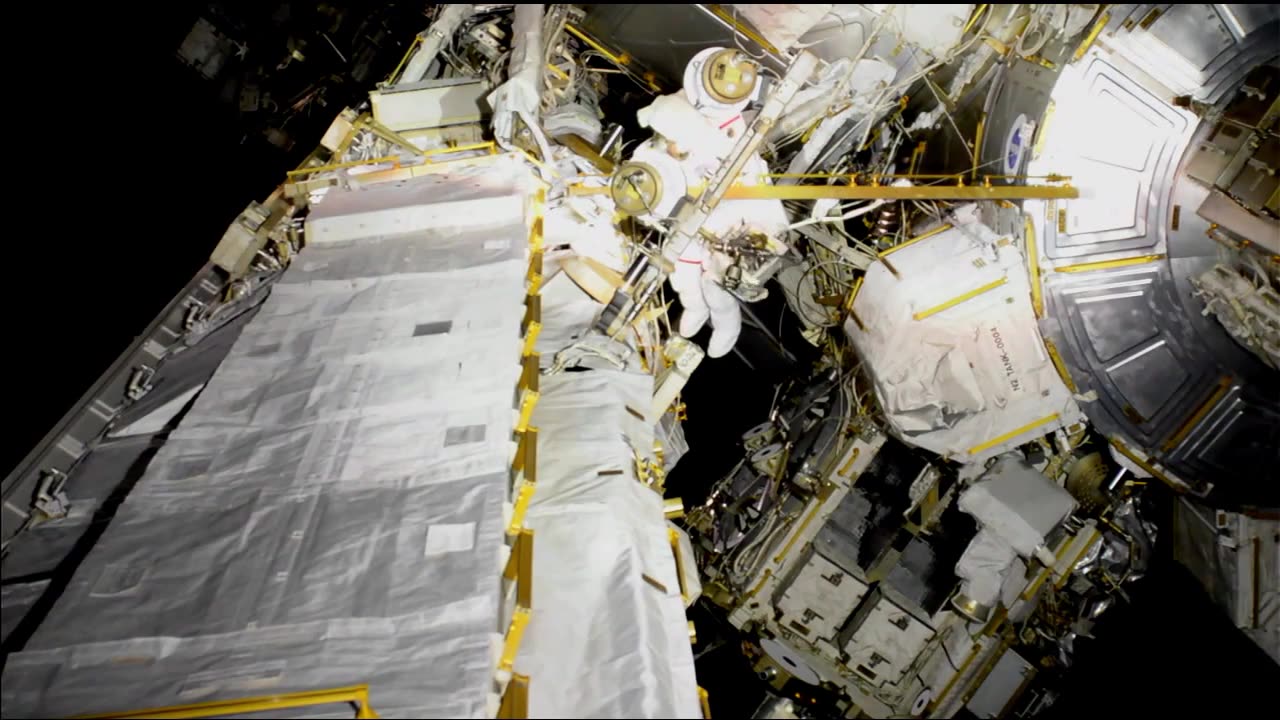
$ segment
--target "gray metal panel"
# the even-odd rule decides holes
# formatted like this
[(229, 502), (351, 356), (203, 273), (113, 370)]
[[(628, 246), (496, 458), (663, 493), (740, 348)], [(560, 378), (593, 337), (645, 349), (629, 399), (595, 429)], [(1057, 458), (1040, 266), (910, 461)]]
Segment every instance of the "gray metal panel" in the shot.
[[(327, 488), (286, 495), (208, 492), (201, 507), (174, 508), (169, 514), (153, 511), (120, 513), (28, 645), (28, 652), (99, 643), (121, 643), (144, 637), (197, 638), (261, 628), (263, 632), (339, 621), (392, 619), (447, 605), (453, 600), (483, 596), (496, 590), (497, 576), (476, 552), (451, 553), (412, 562), (423, 555), (429, 527), (441, 523), (476, 522), (477, 547), (489, 553), (502, 533), (503, 475), (415, 487), (412, 481), (340, 489)], [(138, 706), (154, 704), (153, 699), (138, 696)]]
[[(1280, 7), (1273, 4), (1249, 5), (1117, 5), (1111, 12), (1111, 18), (1099, 41), (1116, 56), (1122, 57), (1158, 83), (1179, 93), (1189, 93), (1202, 100), (1215, 103), (1226, 96), (1251, 68), (1275, 56), (1277, 29), (1268, 27), (1280, 19)], [(1147, 28), (1142, 28), (1142, 22), (1150, 22)]]
[(978, 718), (996, 718), (1005, 716), (1010, 706), (1034, 676), (1036, 669), (1016, 652), (1010, 649), (1003, 653), (981, 685), (966, 704), (966, 708)]
[(1110, 135), (1107, 143), (1080, 138), (1075, 165), (1069, 171), (1082, 186), (1098, 188), (1098, 192), (1085, 192), (1079, 200), (1064, 201), (1067, 217), (1066, 231), (1061, 233), (1057, 219), (1046, 223), (1042, 244), (1045, 254), (1052, 259), (1080, 258), (1092, 255), (1122, 251), (1161, 252), (1167, 225), (1162, 220), (1169, 214), (1164, 180), (1172, 174), (1194, 125), (1161, 97), (1144, 86), (1131, 68), (1116, 64), (1113, 59), (1091, 54), (1080, 61), (1083, 66), (1079, 83), (1086, 88), (1086, 97), (1098, 106), (1094, 129)]
[(1274, 396), (1268, 397), (1257, 395), (1260, 389), (1257, 385), (1243, 386), (1235, 382), (1204, 417), (1192, 427), (1186, 439), (1171, 450), (1166, 457), (1169, 462), (1189, 468), (1196, 476), (1226, 481), (1242, 468), (1254, 468), (1262, 471), (1254, 480), (1265, 488), (1270, 474), (1270, 490), (1258, 497), (1265, 498), (1267, 493), (1275, 499), (1275, 466), (1277, 450), (1280, 445), (1280, 409)]
[(247, 323), (257, 314), (258, 304), (230, 319), (223, 325), (198, 338), (191, 338), (192, 346), (185, 346), (179, 342), (160, 363), (155, 375), (150, 381), (152, 388), (146, 395), (123, 410), (113, 423), (113, 431), (117, 431), (190, 390), (205, 383), (225, 357)]
[(930, 618), (943, 606), (957, 582), (954, 570), (957, 553), (949, 550), (943, 553), (925, 538), (917, 536), (912, 539), (885, 578), (885, 582), (902, 596), (902, 600), (909, 602), (908, 609), (919, 608), (916, 614)]
[(813, 542), (814, 549), (842, 569), (856, 577), (864, 578), (892, 543), (893, 533), (885, 531), (896, 517), (892, 507), (875, 503), (873, 497), (856, 487), (848, 493), (816, 535)]
[(106, 442), (86, 456), (69, 475), (66, 486), (69, 503), (68, 517), (37, 526), (15, 539), (3, 561), (3, 571), (6, 578), (52, 572), (63, 559), (86, 529), (100, 505), (131, 472), (142, 472), (136, 466), (145, 453), (159, 442), (148, 435)]
[(1236, 39), (1220, 18), (1214, 6), (1206, 4), (1176, 4), (1167, 8), (1162, 15), (1150, 28), (1151, 35), (1169, 47), (1176, 49), (1196, 69), (1202, 72), (1236, 43)]
[[(389, 716), (479, 716), (485, 714), (493, 684), (492, 637), (500, 631), (501, 570), (516, 380), (527, 261), (523, 257), (469, 258), (461, 269), (437, 273), (411, 264), (374, 262), (362, 244), (322, 243), (304, 249), (185, 415), (22, 652), (9, 656), (0, 685), (6, 716), (56, 716), (276, 692), (368, 683), (377, 709)], [(510, 256), (529, 236), (523, 213), (458, 214), (428, 234), (418, 226), (380, 242), (401, 252), (371, 253), (376, 258), (429, 258), (412, 246), (501, 241)], [(501, 205), (523, 203), (524, 188), (511, 176), (504, 192), (486, 196)], [(415, 337), (414, 328), (423, 321), (452, 320), (449, 333)], [(486, 241), (465, 229), (479, 222)], [(377, 207), (376, 189), (363, 194)]]
[(1268, 23), (1280, 19), (1280, 5), (1272, 3), (1260, 3), (1258, 4), (1215, 4), (1214, 8), (1220, 18), (1237, 39), (1242, 38), (1251, 34)]
[(35, 581), (37, 582), (6, 584), (0, 587), (0, 642), (7, 642), (10, 635), (49, 586), (50, 580)]
[(127, 392), (131, 377), (142, 366), (155, 368), (169, 350), (183, 339), (188, 311), (193, 304), (214, 305), (225, 284), (225, 276), (211, 264), (207, 264), (135, 341), (95, 383), (44, 438), (4, 480), (1, 495), (4, 510), (0, 512), (0, 540), (8, 540), (21, 527), (42, 474), (47, 471), (68, 472), (87, 450), (91, 443), (108, 429), (121, 411), (132, 403)]
[[(1206, 234), (1208, 223), (1194, 213), (1209, 190), (1184, 176), (1211, 128), (1170, 102), (1181, 93), (1214, 103), (1227, 97), (1253, 66), (1275, 58), (1280, 48), (1280, 11), (1232, 6), (1143, 6), (1114, 6), (1109, 24), (1085, 58), (1063, 72), (1067, 81), (1055, 88), (1056, 118), (1050, 120), (1046, 154), (1057, 159), (1082, 189), (1082, 199), (1066, 202), (1067, 228), (1059, 233), (1057, 207), (1051, 203), (1026, 203), (1039, 240), (1046, 306), (1042, 331), (1056, 346), (1082, 395), (1097, 398), (1081, 406), (1101, 431), (1151, 455), (1161, 467), (1199, 491), (1215, 484), (1224, 500), (1269, 490), (1267, 480), (1280, 458), (1280, 377), (1235, 343), (1211, 317), (1205, 317), (1189, 280), (1218, 262), (1220, 249)], [(1104, 132), (1067, 143), (1052, 126), (1075, 110), (1076, 119)], [(1129, 258), (1140, 255), (1158, 255), (1154, 262), (1118, 267), (1104, 267), (1065, 274), (1051, 271), (1056, 267)]]
[(1056, 320), (1054, 339), (1060, 350), (1082, 367), (1072, 374), (1079, 385), (1098, 390), (1099, 401), (1085, 404), (1085, 410), (1096, 423), (1099, 410), (1128, 428), (1133, 437), (1145, 446), (1154, 445), (1172, 432), (1194, 403), (1194, 394), (1208, 391), (1216, 377), (1210, 376), (1196, 340), (1162, 327), (1161, 318), (1171, 316), (1168, 300), (1162, 291), (1170, 279), (1166, 268), (1156, 262), (1150, 265), (1051, 277), (1045, 287), (1047, 313)]

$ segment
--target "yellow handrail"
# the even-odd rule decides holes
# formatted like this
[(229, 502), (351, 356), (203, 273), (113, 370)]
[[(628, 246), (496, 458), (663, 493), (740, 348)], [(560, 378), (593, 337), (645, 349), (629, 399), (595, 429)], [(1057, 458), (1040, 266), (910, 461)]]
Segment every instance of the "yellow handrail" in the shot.
[(140, 719), (163, 718), (204, 718), (340, 703), (353, 703), (356, 707), (356, 718), (362, 719), (379, 717), (369, 704), (368, 685), (361, 684), (356, 686), (227, 700), (161, 707), (134, 711), (76, 716), (78, 718), (111, 719), (135, 718)]

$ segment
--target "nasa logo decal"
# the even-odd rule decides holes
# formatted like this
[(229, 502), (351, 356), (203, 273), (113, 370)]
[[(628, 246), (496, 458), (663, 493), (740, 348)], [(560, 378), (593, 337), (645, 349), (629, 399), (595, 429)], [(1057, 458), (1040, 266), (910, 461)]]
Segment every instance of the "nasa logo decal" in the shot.
[(1025, 154), (1034, 134), (1035, 123), (1029, 122), (1025, 114), (1020, 114), (1015, 121), (1005, 144), (1003, 159), (1003, 174), (1008, 175), (1014, 175), (1019, 174)]

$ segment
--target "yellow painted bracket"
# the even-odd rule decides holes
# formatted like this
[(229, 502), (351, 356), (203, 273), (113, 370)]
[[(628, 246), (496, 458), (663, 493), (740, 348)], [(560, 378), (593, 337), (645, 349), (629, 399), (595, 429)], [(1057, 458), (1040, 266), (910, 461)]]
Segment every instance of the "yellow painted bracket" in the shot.
[(846, 311), (852, 313), (854, 304), (865, 279), (865, 275), (860, 275), (855, 281), (851, 289), (846, 302)]
[(390, 162), (400, 162), (400, 156), (386, 156), (367, 160), (332, 163), (318, 166), (302, 167), (286, 172), (286, 178), (291, 179), (299, 177), (332, 170), (378, 164)]
[(686, 605), (690, 602), (684, 573), (685, 569), (679, 543), (679, 537), (675, 529), (669, 528), (668, 531), (670, 545), (674, 556), (676, 568), (678, 584), (682, 599)]
[(487, 150), (489, 155), (497, 154), (497, 149), (495, 141), (485, 141), (483, 142), (435, 148), (421, 151), (421, 154), (427, 157), (442, 154), (451, 154), (459, 152), (464, 152), (480, 150)]
[(540, 295), (527, 295), (525, 303), (526, 307), (525, 314), (521, 326), (521, 334), (527, 333), (531, 324), (536, 322), (540, 322), (541, 316), (541, 300)]
[(602, 55), (607, 60), (616, 65), (625, 66), (629, 61), (629, 57), (625, 55), (617, 55), (590, 37), (577, 27), (571, 24), (566, 24), (565, 30)]
[(981, 444), (973, 447), (968, 450), (968, 454), (973, 455), (977, 454), (1030, 431), (1050, 423), (1059, 418), (1058, 414), (1054, 413), (1008, 432)]
[(1165, 258), (1165, 254), (1152, 254), (1128, 258), (1075, 264), (1055, 268), (1055, 272), (1062, 273), (1075, 273), (1124, 267), (1146, 264)]
[(711, 712), (709, 702), (709, 693), (699, 685), (698, 691), (699, 700), (704, 720), (710, 720), (711, 716)]
[(1224, 376), (1219, 379), (1210, 395), (1193, 410), (1184, 421), (1166, 441), (1161, 448), (1165, 453), (1171, 451), (1178, 447), (1191, 431), (1195, 427), (1218, 405), (1231, 389), (1232, 379), (1228, 376)]
[[(1071, 185), (1008, 185), (990, 186), (930, 185), (896, 186), (892, 185), (733, 185), (727, 191), (723, 199), (789, 200), (841, 199), (846, 200), (980, 200), (1074, 199), (1079, 197), (1079, 189)], [(575, 194), (596, 194), (589, 191)]]
[(536, 321), (530, 323), (525, 334), (521, 357), (527, 357), (532, 355), (536, 346), (536, 342), (541, 330), (541, 323)]
[[(285, 173), (287, 180), (292, 181), (302, 177), (333, 170), (386, 163), (396, 163), (398, 170), (402, 158), (398, 156), (386, 156), (373, 159), (333, 163), (317, 166), (303, 166)], [(492, 155), (496, 146), (492, 141), (480, 143), (422, 150), (397, 134), (385, 130), (397, 139), (388, 141), (397, 144), (403, 144), (422, 157), (427, 158), (437, 155), (488, 149)], [(359, 121), (349, 138), (353, 138), (356, 131), (368, 126), (369, 120), (360, 125)], [(334, 156), (340, 156), (345, 153), (345, 148), (341, 146)], [(364, 176), (365, 180), (377, 176), (374, 174)]]
[(953, 225), (947, 223), (908, 240), (898, 245), (886, 249), (878, 253), (878, 257), (882, 259), (887, 256), (914, 244), (947, 231), (953, 229)]
[(1107, 24), (1110, 18), (1110, 13), (1104, 11), (1074, 53), (1072, 58), (1072, 62), (1080, 60), (1094, 43)]
[(524, 522), (535, 488), (534, 484), (526, 480), (520, 484), (516, 492), (516, 497), (511, 521), (507, 531), (508, 535), (517, 535), (524, 527)]
[(917, 321), (922, 320), (956, 306), (987, 292), (1003, 285), (1007, 282), (1007, 277), (1002, 277), (996, 280), (925, 310), (913, 314), (913, 319)]
[(967, 34), (973, 27), (983, 12), (990, 8), (990, 4), (979, 4), (975, 9), (961, 32)]
[(838, 470), (837, 474), (841, 477), (846, 478), (850, 478), (850, 471), (860, 455), (860, 451), (858, 447), (854, 447), (848, 459), (842, 467)]
[(615, 168), (615, 163), (611, 160), (600, 155), (595, 148), (578, 135), (570, 133), (555, 136), (556, 141), (565, 146), (588, 161), (598, 170), (605, 175), (611, 175)]
[(1067, 369), (1062, 357), (1055, 345), (1051, 340), (1047, 338), (1043, 338), (1043, 343), (1058, 373), (1066, 386), (1073, 394), (1078, 392), (1078, 388)]
[(1042, 289), (1040, 281), (1040, 268), (1034, 226), (1031, 216), (1027, 215), (1024, 220), (1024, 231), (1033, 309), (1037, 318), (1043, 317), (1044, 307)]
[(1117, 438), (1113, 437), (1109, 439), (1115, 449), (1151, 476), (1159, 479), (1171, 488), (1180, 492), (1185, 491), (1188, 487), (1183, 483), (1174, 481), (1154, 466), (1155, 458), (1144, 459), (1140, 457), (1123, 442)]
[(865, 279), (865, 274), (860, 276), (856, 279), (845, 303), (845, 309), (846, 313), (863, 332), (866, 332), (866, 326), (856, 312), (854, 306), (858, 295)]
[(780, 51), (748, 26), (736, 19), (735, 15), (718, 4), (712, 4), (707, 6), (714, 14), (729, 25), (733, 30), (754, 42), (767, 52), (779, 56)]
[(281, 710), (333, 704), (347, 703), (356, 705), (356, 718), (379, 718), (370, 705), (368, 686), (363, 684), (356, 686), (227, 700), (161, 707), (126, 712), (75, 716), (79, 718), (138, 718), (142, 719), (161, 718), (207, 718), (223, 716), (235, 716), (272, 710)]
[(532, 529), (522, 528), (517, 535), (506, 565), (504, 569), (504, 577), (516, 583), (517, 607), (532, 608), (532, 568), (534, 535)]
[(529, 429), (529, 423), (534, 409), (539, 398), (539, 392), (530, 391), (524, 395), (521, 403), (520, 414), (515, 432), (522, 433)]
[(500, 720), (508, 720), (528, 718), (528, 700), (530, 679), (527, 675), (513, 674), (502, 700), (497, 716)]
[(521, 376), (518, 385), (519, 390), (528, 390), (539, 391), (540, 367), (540, 354), (535, 351), (523, 356)]
[(520, 433), (517, 452), (513, 462), (513, 477), (518, 476), (522, 473), (526, 482), (536, 483), (537, 443), (538, 429), (530, 426), (525, 432)]
[(543, 208), (545, 203), (545, 189), (540, 189), (535, 197), (533, 210), (534, 215), (530, 230), (529, 239), (530, 254), (528, 271), (526, 276), (529, 283), (528, 296), (538, 296), (540, 290), (543, 270), (544, 226)]
[(973, 142), (973, 162), (970, 174), (971, 180), (977, 180), (977, 172), (980, 166), (978, 159), (980, 155), (984, 138), (986, 121), (986, 114), (984, 113), (979, 119), (975, 133), (975, 138)]
[(529, 253), (529, 269), (525, 274), (526, 281), (529, 281), (529, 291), (530, 295), (537, 295), (541, 288), (541, 281), (543, 281), (543, 250), (540, 248)]
[(407, 62), (423, 41), (423, 35), (416, 36), (395, 68), (387, 78), (387, 83), (392, 84), (400, 75)]
[(814, 503), (812, 507), (802, 521), (799, 527), (791, 536), (778, 554), (773, 559), (773, 563), (779, 563), (787, 554), (790, 550), (792, 546), (805, 531), (818, 512), (822, 508), (822, 503)]
[(435, 154), (460, 151), (461, 148), (442, 148), (429, 151), (425, 151), (397, 132), (382, 125), (370, 117), (365, 117), (363, 121), (363, 127), (382, 139), (390, 143), (401, 147), (417, 155), (425, 157)]
[(920, 162), (923, 157), (927, 147), (927, 143), (924, 141), (920, 141), (914, 149), (911, 156), (908, 170), (908, 174), (913, 174), (917, 171)]
[(499, 668), (505, 671), (512, 671), (525, 629), (530, 619), (530, 612), (528, 608), (517, 607), (515, 611), (510, 625), (507, 631), (504, 643)]
[[(536, 253), (541, 251), (543, 247), (544, 235), (544, 218), (539, 214), (534, 218), (531, 229), (529, 240), (531, 251)], [(545, 194), (545, 191), (540, 191), (540, 194)]]

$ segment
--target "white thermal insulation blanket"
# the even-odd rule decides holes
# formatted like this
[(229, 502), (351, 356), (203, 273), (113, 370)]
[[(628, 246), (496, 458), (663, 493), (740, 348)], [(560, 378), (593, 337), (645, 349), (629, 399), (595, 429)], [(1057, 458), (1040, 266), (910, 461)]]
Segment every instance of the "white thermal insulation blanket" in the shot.
[(980, 462), (1084, 417), (1058, 374), (1039, 334), (1031, 304), (1029, 279), (1023, 257), (1010, 238), (1000, 237), (983, 224), (961, 220), (961, 225), (896, 249), (869, 266), (845, 329), (874, 379), (876, 391), (893, 431), (903, 441), (961, 462)]
[(832, 4), (732, 4), (732, 12), (755, 27), (765, 39), (779, 50), (786, 51), (792, 48), (802, 36), (822, 20), (832, 9)]
[[(597, 369), (542, 377), (541, 396), (531, 424), (539, 428), (538, 482), (526, 523), (535, 531), (533, 612), (516, 661), (516, 672), (531, 676), (529, 713), (535, 718), (700, 718), (692, 651), (674, 556), (659, 494), (637, 481), (635, 453), (653, 459), (654, 427), (640, 419), (654, 391), (652, 375)], [(687, 588), (692, 598), (699, 588)]]

